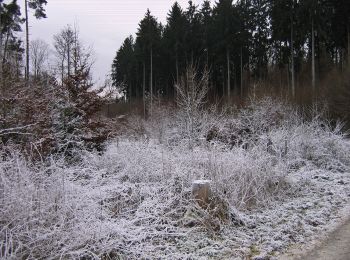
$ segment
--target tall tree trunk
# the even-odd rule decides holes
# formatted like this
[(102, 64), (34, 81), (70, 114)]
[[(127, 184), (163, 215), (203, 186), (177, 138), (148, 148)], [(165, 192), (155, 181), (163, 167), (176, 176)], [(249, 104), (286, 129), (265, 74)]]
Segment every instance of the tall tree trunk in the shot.
[(225, 72), (224, 65), (222, 68), (222, 74), (223, 72), (222, 78), (223, 76), (222, 85), (222, 95), (224, 99), (226, 91), (225, 80), (225, 76), (226, 78)]
[[(3, 53), (2, 49), (3, 35), (2, 30), (3, 30), (1, 22), (1, 18), (0, 21), (0, 61), (4, 60), (3, 59)], [(4, 79), (3, 78), (3, 69), (2, 62), (0, 62), (0, 75), (1, 79)], [(2, 80), (1, 81), (0, 79), (0, 84), (2, 84)]]
[(151, 94), (150, 101), (150, 114), (152, 117), (153, 107), (153, 47), (151, 47), (150, 56), (150, 62), (151, 60), (150, 69), (150, 96)]
[(250, 55), (248, 51), (247, 60), (247, 71), (246, 69), (247, 75), (247, 80), (246, 85), (249, 92), (249, 89), (251, 85), (251, 79), (250, 64)]
[(146, 102), (145, 97), (146, 81), (146, 73), (145, 60), (143, 63), (143, 95), (142, 93), (143, 99), (143, 103), (144, 117), (146, 120)]
[(350, 66), (350, 23), (349, 25), (350, 21), (349, 20), (347, 27), (347, 53), (348, 57), (347, 58), (348, 66)]
[(39, 72), (38, 74), (37, 61), (35, 57), (34, 60), (35, 61), (31, 61), (35, 64), (33, 64), (34, 66), (34, 79), (36, 80), (38, 77)]
[(241, 47), (241, 53), (240, 57), (241, 55), (240, 59), (241, 57), (240, 61), (241, 65), (240, 63), (241, 67), (240, 65), (241, 69), (240, 67), (241, 71), (241, 81), (240, 86), (241, 84), (240, 88), (241, 86), (241, 98), (243, 98), (243, 47)]
[(293, 17), (294, 1), (295, 0), (291, 0), (293, 1), (293, 6), (291, 12), (290, 20), (291, 24), (291, 82), (292, 94), (293, 100), (295, 97), (295, 78), (294, 53), (294, 32)]
[(25, 81), (27, 87), (29, 84), (29, 22), (28, 17), (29, 19), (28, 10), (28, 2), (29, 1), (25, 0), (25, 14), (26, 32), (26, 62), (25, 77)]
[(64, 58), (62, 58), (61, 65), (61, 84), (63, 87), (64, 83)]
[(315, 62), (315, 39), (314, 22), (314, 18), (312, 18), (312, 92), (314, 96), (316, 92), (316, 79)]
[[(67, 72), (68, 78), (70, 78), (71, 74), (71, 52), (70, 54), (71, 48), (70, 43), (68, 43), (67, 50), (67, 67), (68, 65)], [(70, 42), (70, 39), (69, 40)]]
[(1, 102), (1, 108), (0, 106), (1, 111), (0, 112), (2, 115), (3, 119), (4, 119), (2, 124), (0, 124), (1, 128), (5, 129), (6, 128), (5, 124), (6, 120), (6, 113), (5, 109), (6, 109), (5, 101), (1, 99), (5, 98), (5, 84), (4, 79), (2, 62), (3, 58), (2, 44), (3, 40), (2, 28), (1, 19), (0, 20), (0, 86), (1, 94), (0, 98)]
[(178, 57), (178, 53), (176, 49), (176, 58), (175, 56), (176, 60), (175, 63), (176, 61), (176, 83), (179, 83), (179, 66)]
[(6, 62), (7, 51), (8, 49), (8, 44), (10, 33), (10, 32), (8, 29), (6, 36), (4, 47), (3, 56), (1, 62), (2, 66), (1, 64), (2, 68), (3, 68)]
[(210, 70), (209, 69), (209, 51), (207, 47), (206, 52), (206, 69)]
[(73, 38), (74, 44), (74, 48), (73, 52), (74, 58), (73, 62), (74, 68), (74, 75), (78, 74), (77, 73), (78, 67), (78, 56), (80, 53), (79, 42), (78, 37), (78, 33), (76, 25), (74, 28), (74, 40)]
[(230, 77), (230, 52), (227, 46), (226, 56), (227, 60), (227, 91), (228, 99), (230, 99), (231, 92)]

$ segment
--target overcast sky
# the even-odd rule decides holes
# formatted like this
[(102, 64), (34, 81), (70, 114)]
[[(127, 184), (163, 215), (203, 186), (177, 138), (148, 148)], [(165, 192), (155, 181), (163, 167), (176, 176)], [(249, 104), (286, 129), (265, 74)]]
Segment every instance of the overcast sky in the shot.
[[(43, 20), (36, 20), (31, 16), (30, 24), (31, 28), (31, 39), (35, 39), (39, 38), (51, 44), (53, 35), (58, 33), (65, 25), (77, 23), (78, 24), (81, 37), (84, 43), (88, 45), (92, 45), (95, 51), (96, 61), (94, 68), (94, 79), (99, 82), (103, 81), (105, 77), (110, 71), (111, 64), (117, 50), (123, 41), (128, 35), (136, 33), (139, 21), (143, 18), (148, 7), (151, 12), (160, 22), (165, 23), (167, 14), (175, 0), (48, 0), (48, 4), (46, 8), (48, 18)], [(187, 8), (188, 0), (177, 0), (183, 8)], [(201, 5), (204, 0), (193, 0), (194, 3)]]

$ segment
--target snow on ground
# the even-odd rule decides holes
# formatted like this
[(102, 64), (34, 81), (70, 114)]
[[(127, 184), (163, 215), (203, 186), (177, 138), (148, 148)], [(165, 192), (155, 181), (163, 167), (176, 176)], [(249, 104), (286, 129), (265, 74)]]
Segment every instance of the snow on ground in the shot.
[[(208, 142), (200, 130), (198, 136), (179, 130), (183, 123), (164, 118), (161, 131), (148, 131), (147, 135), (127, 136), (110, 141), (104, 153), (83, 152), (78, 163), (68, 165), (63, 158), (56, 157), (45, 163), (30, 163), (14, 150), (10, 155), (2, 156), (0, 163), (0, 258), (11, 259), (23, 258), (58, 259), (216, 259), (276, 258), (295, 244), (307, 243), (326, 231), (340, 216), (340, 210), (350, 203), (350, 143), (337, 129), (332, 128), (317, 118), (306, 121), (292, 111), (273, 103), (267, 106), (266, 102), (241, 111), (239, 115), (225, 118), (215, 129), (215, 136)], [(194, 180), (210, 180), (213, 191), (212, 204), (204, 210), (191, 198), (191, 185)], [(157, 123), (153, 122), (143, 128), (153, 130)]]

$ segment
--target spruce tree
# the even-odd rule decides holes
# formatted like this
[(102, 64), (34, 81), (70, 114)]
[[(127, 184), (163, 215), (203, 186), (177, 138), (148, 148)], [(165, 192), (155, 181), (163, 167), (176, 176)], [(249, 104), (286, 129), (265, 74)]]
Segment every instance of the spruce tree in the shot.
[(185, 36), (184, 32), (186, 31), (186, 18), (184, 13), (179, 4), (175, 2), (170, 11), (167, 17), (167, 23), (164, 30), (164, 43), (168, 52), (169, 62), (175, 64), (175, 72), (171, 74), (177, 83), (181, 73), (185, 71), (181, 68), (185, 67), (185, 56), (186, 47)]
[[(143, 59), (143, 64), (144, 92), (146, 84), (145, 81), (146, 77), (145, 72), (146, 74), (146, 60), (149, 65), (149, 87), (151, 111), (152, 115), (152, 110), (154, 90), (153, 65), (154, 56), (157, 52), (157, 48), (159, 47), (161, 38), (162, 27), (157, 21), (155, 17), (151, 15), (150, 10), (147, 10), (146, 14), (139, 24), (136, 40), (136, 44), (141, 55)], [(145, 93), (143, 93), (143, 97), (145, 98)]]
[[(231, 95), (231, 79), (233, 70), (231, 65), (232, 61), (232, 57), (236, 50), (238, 50), (237, 45), (238, 45), (239, 25), (238, 17), (233, 6), (232, 0), (219, 0), (214, 7), (213, 12), (213, 25), (215, 29), (216, 33), (215, 38), (215, 49), (217, 58), (218, 66), (222, 68), (226, 67), (226, 69), (222, 69), (222, 73), (226, 70), (226, 94), (229, 99)], [(225, 67), (222, 65), (226, 63)], [(225, 76), (221, 79), (224, 80)], [(225, 91), (223, 88), (223, 94)]]
[(210, 67), (209, 62), (209, 56), (212, 50), (212, 43), (213, 45), (212, 36), (212, 9), (209, 0), (205, 0), (202, 5), (201, 8), (200, 12), (201, 32), (200, 40), (202, 41), (202, 47), (204, 52), (205, 58), (205, 65), (207, 69)]
[(126, 91), (129, 100), (136, 95), (138, 91), (136, 87), (135, 80), (135, 73), (136, 75), (135, 66), (135, 59), (134, 40), (132, 36), (125, 39), (122, 45), (118, 51), (112, 65), (112, 82), (113, 86), (118, 87), (124, 87), (123, 91)]

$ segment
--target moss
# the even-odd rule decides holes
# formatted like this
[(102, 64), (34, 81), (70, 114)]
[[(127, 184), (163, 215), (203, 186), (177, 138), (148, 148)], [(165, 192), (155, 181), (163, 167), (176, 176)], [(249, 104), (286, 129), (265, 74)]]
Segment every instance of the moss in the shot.
[(255, 245), (251, 245), (250, 248), (250, 250), (249, 257), (253, 257), (259, 255), (260, 253), (260, 252), (259, 248)]

